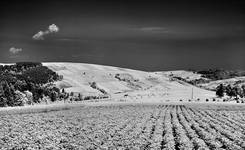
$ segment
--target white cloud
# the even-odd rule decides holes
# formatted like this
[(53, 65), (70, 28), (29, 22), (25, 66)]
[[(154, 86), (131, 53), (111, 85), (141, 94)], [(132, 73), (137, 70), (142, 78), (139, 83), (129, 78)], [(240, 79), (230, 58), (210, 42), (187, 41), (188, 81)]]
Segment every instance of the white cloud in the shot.
[(51, 25), (50, 25), (46, 31), (40, 31), (37, 33), (32, 37), (34, 40), (44, 40), (44, 36), (49, 34), (52, 33), (57, 33), (59, 31), (59, 27), (54, 24), (53, 24)]
[(51, 25), (50, 25), (48, 29), (49, 29), (50, 33), (54, 33), (53, 32), (55, 33), (59, 31), (59, 27), (54, 24), (53, 24)]
[(9, 52), (13, 54), (17, 54), (22, 51), (22, 48), (18, 48), (12, 47), (9, 49)]
[(38, 40), (44, 40), (44, 37), (43, 37), (45, 33), (42, 31), (40, 31), (34, 35), (33, 38), (33, 39)]

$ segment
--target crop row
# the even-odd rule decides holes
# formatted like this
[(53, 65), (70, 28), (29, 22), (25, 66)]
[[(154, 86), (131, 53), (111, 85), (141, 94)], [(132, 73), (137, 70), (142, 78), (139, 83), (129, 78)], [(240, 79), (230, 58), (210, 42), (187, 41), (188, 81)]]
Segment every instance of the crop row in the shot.
[(241, 110), (233, 110), (235, 111), (225, 110), (220, 111), (209, 109), (197, 109), (183, 105), (139, 105), (114, 105), (100, 106), (80, 107), (67, 110), (26, 114), (0, 115), (0, 149), (146, 149), (183, 150), (187, 149), (206, 150), (222, 149), (239, 150), (245, 149), (244, 115), (245, 111)]

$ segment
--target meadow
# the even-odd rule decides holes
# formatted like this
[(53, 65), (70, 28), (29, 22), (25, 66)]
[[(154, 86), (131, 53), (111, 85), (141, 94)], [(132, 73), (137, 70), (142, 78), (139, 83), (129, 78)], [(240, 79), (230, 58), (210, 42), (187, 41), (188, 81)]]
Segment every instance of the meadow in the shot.
[(13, 110), (8, 113), (0, 113), (0, 149), (142, 149), (189, 150), (193, 149), (202, 150), (213, 150), (217, 149), (222, 150), (240, 150), (245, 149), (245, 107), (238, 105), (214, 105), (208, 104), (204, 105), (198, 104), (195, 105), (189, 104), (112, 104), (110, 105), (98, 105), (92, 106), (84, 105), (68, 107), (44, 109), (38, 109), (30, 111), (23, 110), (13, 111)]

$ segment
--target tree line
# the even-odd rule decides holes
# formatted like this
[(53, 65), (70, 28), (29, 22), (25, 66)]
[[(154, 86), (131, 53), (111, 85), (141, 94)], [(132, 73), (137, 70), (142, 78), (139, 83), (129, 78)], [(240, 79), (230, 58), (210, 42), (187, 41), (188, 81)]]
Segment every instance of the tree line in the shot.
[(223, 98), (225, 94), (231, 98), (234, 97), (237, 99), (240, 97), (241, 98), (245, 97), (245, 85), (239, 86), (233, 86), (233, 88), (230, 84), (226, 86), (222, 84), (221, 83), (218, 87), (217, 85), (216, 91), (216, 95), (221, 98), (222, 96)]

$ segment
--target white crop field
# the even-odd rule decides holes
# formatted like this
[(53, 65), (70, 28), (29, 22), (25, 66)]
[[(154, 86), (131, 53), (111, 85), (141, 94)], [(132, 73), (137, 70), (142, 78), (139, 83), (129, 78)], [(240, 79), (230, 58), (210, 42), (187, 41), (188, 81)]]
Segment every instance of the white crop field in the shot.
[(240, 150), (245, 149), (245, 110), (244, 106), (234, 105), (214, 105), (208, 104), (203, 106), (199, 105), (177, 104), (173, 105), (163, 104), (122, 104), (124, 105), (110, 104), (112, 105), (94, 106), (88, 106), (68, 107), (60, 110), (54, 109), (29, 113), (22, 112), (0, 114), (0, 149), (142, 149), (189, 150), (193, 149), (204, 150), (208, 149), (212, 150), (217, 149), (222, 150)]

